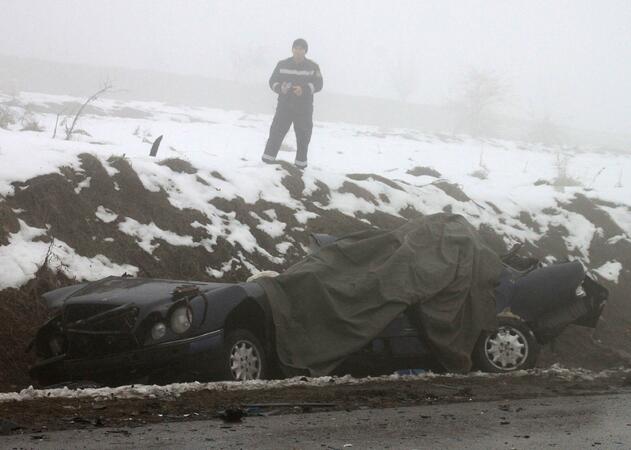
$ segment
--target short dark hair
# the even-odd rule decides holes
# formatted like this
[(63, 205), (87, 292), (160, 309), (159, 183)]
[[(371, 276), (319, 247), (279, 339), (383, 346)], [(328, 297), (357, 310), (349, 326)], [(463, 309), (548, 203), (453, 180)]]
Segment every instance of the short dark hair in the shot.
[(309, 51), (308, 50), (308, 45), (305, 39), (301, 38), (299, 38), (295, 40), (292, 45), (292, 48), (300, 47), (305, 49), (305, 52)]

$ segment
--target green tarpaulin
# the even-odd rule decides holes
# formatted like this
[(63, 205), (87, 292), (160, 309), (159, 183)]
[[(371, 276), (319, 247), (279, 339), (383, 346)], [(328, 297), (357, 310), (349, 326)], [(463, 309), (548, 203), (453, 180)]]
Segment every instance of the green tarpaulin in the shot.
[(364, 347), (401, 313), (412, 307), (424, 334), (438, 360), (446, 369), (454, 371), (469, 371), (471, 366), (470, 354), (481, 331), (494, 329), (496, 317), (493, 289), (503, 268), (499, 257), (482, 242), (476, 230), (462, 216), (442, 213), (415, 219), (392, 231), (368, 230), (348, 235), (310, 255), (275, 278), (264, 278), (257, 280), (265, 290), (272, 310), (278, 356), (284, 365), (298, 369), (308, 369), (313, 376), (327, 375), (349, 355)]

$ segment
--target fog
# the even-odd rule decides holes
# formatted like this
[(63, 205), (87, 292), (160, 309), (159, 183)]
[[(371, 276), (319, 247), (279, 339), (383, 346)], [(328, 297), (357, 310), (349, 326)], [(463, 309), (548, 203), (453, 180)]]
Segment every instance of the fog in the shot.
[[(449, 108), (460, 103), (470, 73), (484, 74), (502, 85), (502, 97), (493, 107), (493, 114), (534, 122), (540, 121), (574, 129), (628, 136), (631, 113), (631, 4), (628, 0), (588, 1), (575, 0), (533, 1), (479, 0), (423, 1), (331, 0), (201, 1), (170, 1), (2, 0), (0, 54), (58, 62), (157, 71), (235, 81), (257, 87), (242, 89), (249, 95), (256, 90), (273, 99), (265, 84), (277, 60), (288, 57), (293, 39), (303, 36), (310, 44), (308, 56), (321, 65), (328, 100), (322, 100), (325, 111), (345, 102), (338, 94), (396, 100), (399, 116), (410, 110), (410, 104)], [(0, 69), (0, 82), (10, 80), (22, 90), (33, 88), (12, 72), (8, 58)], [(92, 73), (111, 76), (111, 69)], [(347, 108), (358, 107), (348, 100)], [(325, 119), (337, 117), (323, 113)]]

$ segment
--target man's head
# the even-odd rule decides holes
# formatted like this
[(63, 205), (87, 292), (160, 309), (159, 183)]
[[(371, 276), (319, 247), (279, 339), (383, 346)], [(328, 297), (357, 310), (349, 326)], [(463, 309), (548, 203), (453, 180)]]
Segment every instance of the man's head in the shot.
[(307, 53), (308, 49), (308, 45), (305, 39), (299, 38), (294, 41), (292, 45), (292, 51), (294, 59), (301, 61), (305, 58), (305, 54)]

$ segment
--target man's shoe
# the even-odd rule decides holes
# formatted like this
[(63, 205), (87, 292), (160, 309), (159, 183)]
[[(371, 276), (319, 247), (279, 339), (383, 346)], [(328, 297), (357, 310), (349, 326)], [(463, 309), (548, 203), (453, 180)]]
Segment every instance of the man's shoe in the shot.
[(264, 163), (271, 164), (276, 162), (276, 160), (275, 158), (265, 154), (263, 154), (261, 159)]

